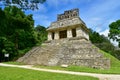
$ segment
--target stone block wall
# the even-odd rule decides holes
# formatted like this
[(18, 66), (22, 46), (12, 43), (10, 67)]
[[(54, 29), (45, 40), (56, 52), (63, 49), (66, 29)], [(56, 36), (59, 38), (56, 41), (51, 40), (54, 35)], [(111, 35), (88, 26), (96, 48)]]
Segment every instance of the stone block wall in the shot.
[(57, 21), (65, 19), (74, 17), (79, 16), (79, 9), (71, 9), (73, 10), (64, 11), (64, 13), (62, 14), (58, 14), (57, 19)]
[(94, 68), (109, 69), (110, 67), (110, 59), (106, 59), (103, 54), (98, 51), (100, 50), (88, 41), (83, 38), (79, 37), (71, 38), (56, 40), (47, 41), (43, 44), (42, 45), (41, 47), (36, 47), (31, 50), (22, 57), (19, 59), (17, 60), (20, 62), (24, 62), (22, 63), (37, 65), (35, 64), (42, 65), (53, 66), (60, 65), (58, 66), (63, 65), (68, 65), (85, 66)]
[(104, 59), (73, 59), (61, 58), (61, 59), (58, 64), (59, 65), (64, 65), (62, 64), (67, 65), (71, 65), (84, 66), (90, 67), (98, 69), (109, 69), (110, 67), (110, 60), (108, 59), (102, 58)]

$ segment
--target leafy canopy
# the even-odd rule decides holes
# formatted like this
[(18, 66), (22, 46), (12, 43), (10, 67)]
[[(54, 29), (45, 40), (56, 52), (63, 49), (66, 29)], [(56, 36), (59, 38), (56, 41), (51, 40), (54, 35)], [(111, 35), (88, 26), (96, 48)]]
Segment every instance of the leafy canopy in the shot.
[(120, 60), (120, 50), (117, 50), (114, 46), (110, 41), (107, 36), (106, 38), (104, 35), (100, 35), (98, 32), (94, 31), (91, 29), (89, 29), (90, 33), (89, 34), (90, 41), (96, 46), (102, 50), (112, 55), (118, 59)]
[(110, 34), (109, 32), (109, 38), (113, 40), (113, 41), (117, 41), (119, 44), (119, 48), (120, 46), (120, 20), (115, 21), (117, 22), (113, 22), (109, 25), (110, 31), (109, 29)]
[(41, 44), (46, 40), (47, 40), (47, 32), (45, 27), (40, 25), (37, 25), (35, 28), (36, 36), (37, 34), (37, 39), (39, 40), (38, 43)]
[(1, 1), (3, 5), (6, 6), (12, 6), (13, 5), (18, 7), (19, 8), (26, 10), (30, 9), (35, 10), (33, 9), (38, 9), (38, 4), (43, 3), (47, 0), (0, 0), (0, 3)]
[(30, 47), (33, 47), (37, 42), (34, 32), (34, 21), (32, 17), (32, 15), (25, 15), (25, 13), (15, 6), (11, 6), (9, 7), (5, 7), (4, 10), (0, 9), (0, 61), (3, 61), (4, 57), (5, 52), (6, 53), (9, 53), (10, 55), (10, 60), (15, 59), (13, 58), (19, 56), (18, 52), (20, 51), (18, 50), (23, 50)]

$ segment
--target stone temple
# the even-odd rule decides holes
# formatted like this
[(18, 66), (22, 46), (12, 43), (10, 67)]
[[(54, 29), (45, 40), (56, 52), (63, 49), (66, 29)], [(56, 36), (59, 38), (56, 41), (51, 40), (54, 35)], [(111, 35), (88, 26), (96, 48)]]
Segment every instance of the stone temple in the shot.
[(64, 12), (64, 14), (59, 14), (57, 17), (57, 21), (52, 23), (51, 24), (47, 30), (48, 32), (48, 40), (60, 39), (65, 38), (79, 37), (83, 37), (88, 40), (89, 40), (88, 30), (84, 22), (80, 19), (79, 14), (79, 10), (77, 9), (72, 9), (74, 10), (69, 10)]
[(22, 62), (26, 64), (38, 65), (55, 66), (68, 65), (68, 66), (72, 65), (81, 66), (85, 66), (94, 68), (109, 69), (110, 67), (110, 60), (104, 57), (104, 56), (98, 48), (92, 44), (89, 40), (89, 32), (88, 28), (87, 28), (85, 23), (80, 19), (79, 14), (79, 9), (71, 9), (73, 10), (64, 11), (64, 13), (62, 14), (58, 14), (57, 17), (57, 21), (51, 23), (49, 27), (47, 28), (48, 34), (48, 40), (44, 42), (41, 46), (38, 46), (34, 47), (29, 51), (22, 57), (17, 60), (18, 62)]

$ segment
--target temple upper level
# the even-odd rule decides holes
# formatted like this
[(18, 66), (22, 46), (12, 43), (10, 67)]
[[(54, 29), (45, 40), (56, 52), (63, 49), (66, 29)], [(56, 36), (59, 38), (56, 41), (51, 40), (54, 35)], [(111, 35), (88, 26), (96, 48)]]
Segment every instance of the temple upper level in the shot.
[(65, 11), (64, 12), (63, 14), (59, 14), (57, 17), (57, 21), (51, 23), (47, 30), (48, 32), (48, 40), (60, 39), (65, 38), (80, 37), (84, 38), (88, 40), (89, 40), (89, 38), (88, 31), (89, 31), (87, 27), (86, 26), (86, 25), (81, 19), (79, 16), (79, 9), (73, 9)]
[(64, 12), (63, 14), (58, 14), (57, 17), (57, 21), (62, 20), (68, 18), (80, 17), (79, 16), (79, 9), (73, 9), (65, 11)]
[[(61, 29), (68, 27), (71, 27), (72, 25), (76, 25), (80, 24), (86, 26), (86, 25), (81, 19), (79, 16), (79, 9), (73, 9), (65, 11), (64, 12), (63, 14), (58, 14), (57, 19), (57, 21), (51, 23), (47, 30), (48, 31), (52, 30)], [(86, 28), (85, 26), (84, 28)]]

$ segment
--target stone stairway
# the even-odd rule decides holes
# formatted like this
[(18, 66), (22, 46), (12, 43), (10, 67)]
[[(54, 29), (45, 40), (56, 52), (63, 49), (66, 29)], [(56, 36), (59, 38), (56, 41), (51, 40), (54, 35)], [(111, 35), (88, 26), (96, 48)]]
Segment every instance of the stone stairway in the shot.
[[(47, 65), (51, 57), (52, 58), (56, 52), (57, 50), (58, 52), (59, 47), (54, 45), (42, 45), (44, 46), (39, 47), (41, 46), (35, 47), (29, 51), (22, 57), (17, 60), (18, 62), (22, 62), (28, 64), (34, 64)], [(56, 48), (51, 48), (54, 47)]]
[(19, 62), (23, 62), (23, 61), (34, 53), (36, 53), (39, 49), (41, 47), (34, 47), (29, 51), (22, 57), (18, 59)]

